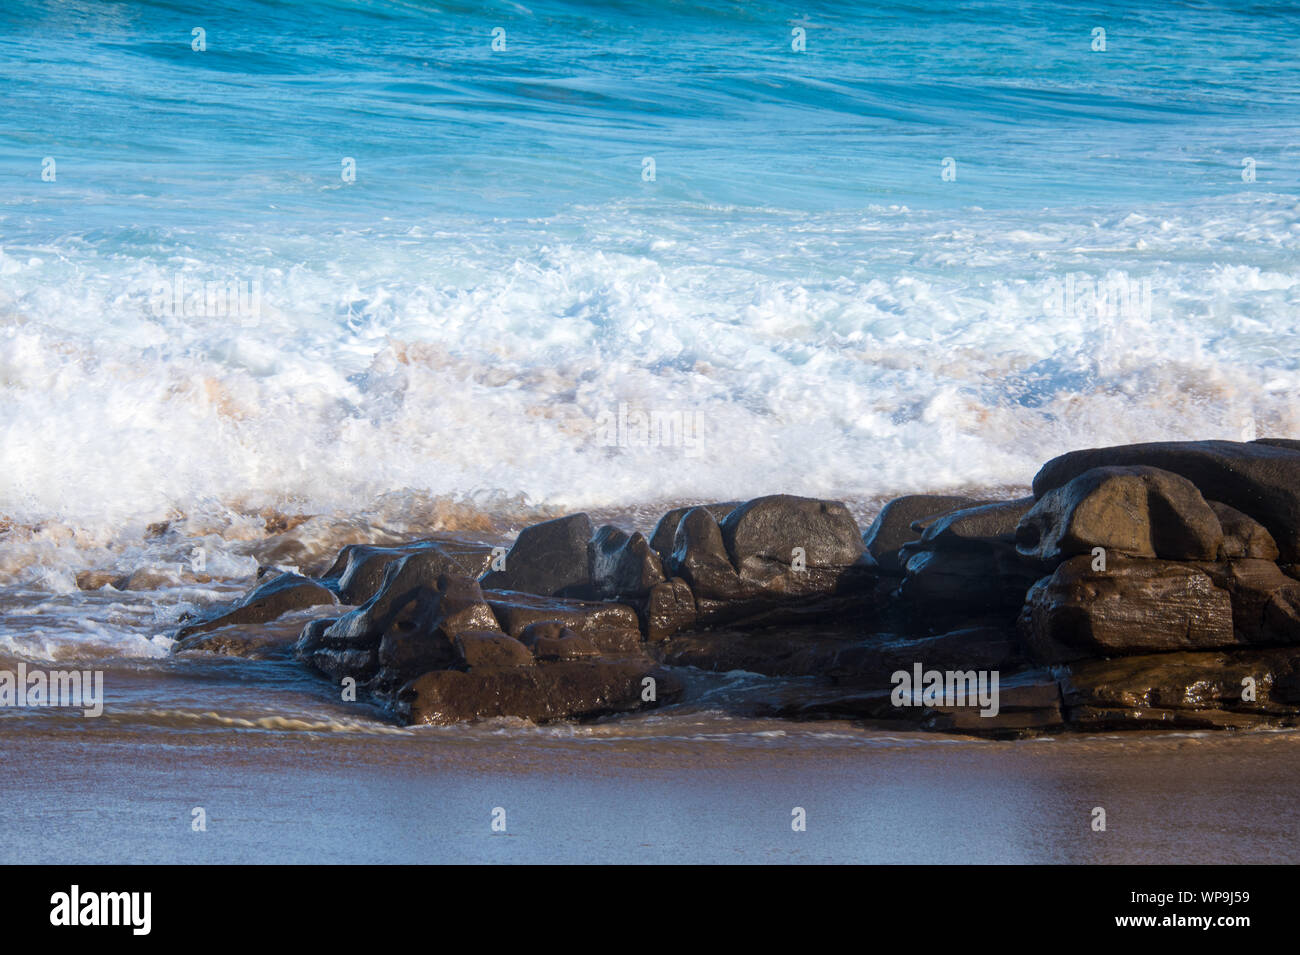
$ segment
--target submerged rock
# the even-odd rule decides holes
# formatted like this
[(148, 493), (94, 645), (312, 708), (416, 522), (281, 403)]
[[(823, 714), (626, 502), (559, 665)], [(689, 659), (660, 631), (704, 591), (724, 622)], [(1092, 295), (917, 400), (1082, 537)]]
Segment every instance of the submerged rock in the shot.
[(681, 691), (677, 679), (665, 670), (634, 662), (577, 661), (552, 663), (532, 667), (520, 666), (493, 668), (483, 667), (466, 672), (443, 670), (426, 673), (406, 686), (397, 694), (396, 709), (406, 723), (443, 724), (513, 716), (542, 724), (559, 720), (579, 720), (652, 708), (677, 699)]
[(232, 625), (263, 623), (271, 621), (289, 612), (315, 606), (337, 604), (337, 599), (331, 591), (317, 582), (293, 573), (279, 573), (256, 586), (231, 606), (210, 612), (199, 619), (186, 623), (177, 630), (176, 639), (181, 640), (192, 635)]

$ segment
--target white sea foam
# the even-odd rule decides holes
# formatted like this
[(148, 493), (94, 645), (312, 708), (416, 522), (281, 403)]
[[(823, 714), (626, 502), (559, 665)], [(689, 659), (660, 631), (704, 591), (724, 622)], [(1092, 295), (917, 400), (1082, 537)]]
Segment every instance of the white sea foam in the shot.
[[(230, 517), (270, 506), (287, 512), (373, 514), (401, 499), (458, 498), (490, 509), (507, 500), (563, 508), (694, 498), (736, 499), (774, 491), (854, 497), (965, 485), (1025, 485), (1043, 460), (1072, 447), (1155, 439), (1297, 432), (1299, 271), (1293, 258), (1300, 216), (1292, 199), (1259, 197), (1098, 216), (915, 212), (899, 207), (819, 215), (762, 210), (654, 209), (631, 205), (591, 208), (532, 223), (279, 238), (226, 235), (184, 255), (177, 235), (161, 238), (169, 256), (126, 254), (103, 238), (0, 251), (0, 517), (27, 528), (22, 558), (13, 532), (2, 572), (39, 559), (50, 591), (76, 585), (50, 568), (93, 566), (84, 556), (147, 523), (185, 514), (198, 536), (209, 513), (218, 539), (263, 536), (261, 520)], [(158, 313), (148, 305), (153, 288), (181, 273), (199, 282), (257, 278), (263, 285), (259, 323)], [(1064, 311), (1052, 299), (1070, 281), (1147, 283), (1150, 311), (1099, 317), (1087, 301)], [(694, 455), (668, 432), (611, 442), (599, 423), (621, 407), (648, 415), (696, 414), (704, 426)], [(158, 560), (184, 561), (189, 539)], [(246, 555), (221, 571), (249, 573)]]

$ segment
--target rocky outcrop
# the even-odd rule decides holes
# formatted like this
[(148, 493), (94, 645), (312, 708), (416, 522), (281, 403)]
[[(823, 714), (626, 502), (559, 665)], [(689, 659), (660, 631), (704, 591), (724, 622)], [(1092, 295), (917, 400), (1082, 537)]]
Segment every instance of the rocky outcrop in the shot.
[[(847, 718), (878, 725), (1003, 738), (1064, 731), (1300, 726), (1300, 452), (1289, 442), (1169, 442), (1076, 452), (1048, 463), (1037, 476), (1033, 497), (1002, 501), (914, 494), (886, 504), (864, 535), (844, 504), (788, 495), (671, 510), (650, 534), (606, 524), (595, 531), (584, 513), (526, 527), (496, 568), (487, 545), (425, 540), (395, 547), (349, 547), (320, 582), (288, 574), (264, 580), (236, 604), (186, 624), (175, 650), (273, 658), (286, 652), (287, 633), (317, 607), (292, 648), (299, 659), (333, 680), (353, 679), (362, 696), (407, 722), (444, 722), (509, 717), (545, 722), (628, 714), (684, 700), (752, 715)], [(337, 607), (335, 592), (359, 605)]]
[(1092, 468), (1146, 466), (1177, 474), (1191, 481), (1206, 499), (1222, 502), (1261, 523), (1273, 537), (1285, 562), (1300, 562), (1300, 452), (1284, 442), (1267, 441), (1244, 443), (1224, 441), (1164, 442), (1075, 451), (1050, 460), (1037, 474), (1033, 482), (1034, 496), (1040, 498)]

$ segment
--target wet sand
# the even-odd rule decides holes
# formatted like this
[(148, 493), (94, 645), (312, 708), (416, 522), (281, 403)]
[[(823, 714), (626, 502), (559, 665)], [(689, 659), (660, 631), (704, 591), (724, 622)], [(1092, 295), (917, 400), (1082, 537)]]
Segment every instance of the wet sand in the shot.
[[(159, 712), (150, 718), (84, 720), (61, 714), (25, 720), (24, 732), (0, 735), (0, 862), (289, 863), (293, 862), (1092, 863), (1287, 863), (1300, 861), (1300, 821), (1293, 810), (1300, 781), (1300, 733), (1158, 735), (996, 742), (862, 730), (848, 724), (734, 720), (712, 713), (672, 713), (588, 727), (481, 726), (405, 730), (374, 724), (235, 725), (215, 714)], [(1092, 808), (1106, 808), (1107, 832), (1091, 830)], [(191, 831), (191, 810), (206, 809), (207, 832)], [(806, 809), (807, 831), (792, 831), (792, 808)], [(505, 808), (506, 833), (492, 832), (492, 812)]]

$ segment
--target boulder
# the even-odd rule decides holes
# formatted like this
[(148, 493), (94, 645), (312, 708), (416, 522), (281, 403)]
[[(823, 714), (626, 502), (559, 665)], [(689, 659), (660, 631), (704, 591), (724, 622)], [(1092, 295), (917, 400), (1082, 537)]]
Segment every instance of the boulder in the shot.
[(404, 556), (422, 552), (432, 575), (443, 573), (477, 577), (485, 571), (491, 558), (491, 546), (439, 541), (418, 541), (407, 545), (384, 547), (355, 544), (345, 546), (332, 566), (321, 578), (321, 583), (335, 591), (344, 603), (361, 606), (378, 591), (388, 565)]
[(922, 549), (958, 549), (970, 544), (980, 544), (990, 541), (1013, 544), (1018, 524), (1035, 504), (1033, 497), (974, 506), (944, 513), (925, 525), (919, 543)]
[[(694, 596), (698, 624), (711, 624), (748, 617), (772, 607), (818, 601), (831, 596), (843, 596), (853, 600), (867, 597), (876, 577), (862, 561), (855, 528), (851, 544), (844, 539), (846, 511), (841, 515), (833, 503), (786, 497), (762, 499), (736, 509), (729, 517), (730, 547), (723, 529), (703, 507), (689, 510), (679, 522), (674, 548), (664, 570), (669, 576), (682, 578)], [(793, 530), (778, 530), (780, 513), (788, 513)], [(758, 543), (760, 528), (772, 535), (772, 542), (763, 546)], [(805, 549), (796, 563), (795, 547)], [(822, 536), (817, 544), (812, 539), (819, 532)], [(803, 539), (811, 549), (794, 541)]]
[(910, 554), (906, 566), (906, 575), (899, 588), (899, 594), (912, 610), (931, 614), (958, 611), (989, 611), (1021, 607), (1030, 588), (1041, 578), (1042, 568), (1035, 562), (1026, 560), (1009, 544), (993, 541), (967, 541), (959, 548), (949, 547), (933, 550), (920, 550)]
[(427, 670), (467, 665), (456, 639), (463, 634), (502, 633), (496, 619), (475, 580), (466, 576), (441, 574), (432, 588), (422, 587), (407, 606), (401, 609), (382, 634), (377, 653), (376, 689), (392, 690)]
[(898, 557), (898, 551), (904, 544), (920, 539), (921, 531), (911, 528), (914, 522), (956, 510), (972, 507), (985, 502), (965, 496), (941, 495), (907, 495), (887, 502), (863, 536), (865, 548), (883, 571), (896, 574), (903, 573), (903, 564)]
[(1183, 729), (1188, 730), (1242, 728), (1269, 724), (1292, 725), (1296, 722), (1296, 703), (1300, 701), (1300, 653), (1273, 650), (1162, 653), (1074, 663), (1060, 672), (1063, 703), (1071, 729), (1094, 732), (1121, 729)]
[(1093, 570), (1093, 559), (1085, 555), (1069, 559), (1030, 589), (1019, 621), (1030, 657), (1039, 663), (1053, 664), (1094, 656), (1116, 656), (1168, 651), (1230, 647), (1239, 642), (1233, 630), (1232, 604), (1228, 593), (1216, 587), (1208, 574), (1194, 566), (1161, 560), (1109, 559), (1105, 570)]
[(592, 591), (597, 598), (643, 597), (656, 585), (665, 581), (661, 560), (640, 532), (630, 534), (612, 525), (605, 525), (600, 528), (588, 545), (588, 553)]
[(517, 639), (523, 639), (530, 626), (549, 622), (568, 629), (590, 641), (603, 653), (610, 655), (638, 655), (642, 653), (642, 636), (636, 611), (623, 603), (595, 602), (542, 597), (515, 592), (486, 591), (485, 598), (505, 632)]
[(416, 552), (390, 563), (378, 592), (364, 605), (344, 615), (320, 633), (303, 633), (297, 648), (298, 656), (332, 677), (351, 676), (359, 680), (369, 679), (385, 668), (389, 680), (411, 667), (449, 665), (455, 660), (452, 640), (457, 633), (470, 630), (500, 630), (474, 579), (437, 572), (441, 561), (425, 552)]
[(588, 514), (580, 513), (529, 526), (522, 531), (505, 557), (505, 569), (488, 572), (480, 581), (484, 589), (516, 591), (544, 596), (582, 596), (590, 591), (590, 578), (588, 555), (588, 543), (592, 536), (592, 526)]
[(697, 609), (701, 597), (715, 601), (734, 601), (759, 595), (761, 588), (743, 581), (731, 561), (719, 524), (705, 508), (695, 508), (686, 512), (679, 521), (672, 552), (665, 564), (665, 571), (670, 576), (679, 577), (686, 582), (697, 599)]
[(1022, 519), (1016, 532), (1017, 547), (1021, 554), (1050, 564), (1103, 547), (1108, 555), (1185, 560), (1213, 560), (1218, 554), (1225, 538), (1218, 518), (1191, 481), (1170, 472), (1147, 466), (1107, 466), (1087, 470), (1065, 484), (1046, 492)]
[(1218, 556), (1220, 560), (1239, 559), (1260, 559), (1276, 562), (1279, 556), (1277, 545), (1265, 527), (1247, 515), (1218, 501), (1208, 501), (1209, 506), (1219, 520), (1224, 536)]
[(1284, 646), (1300, 643), (1300, 582), (1282, 572), (1278, 566), (1270, 561), (1257, 559), (1241, 559), (1212, 563), (1202, 562), (1194, 565), (1210, 577), (1215, 586), (1228, 594), (1232, 605), (1233, 626), (1238, 642), (1256, 645)]
[(531, 666), (536, 662), (532, 651), (521, 642), (500, 632), (482, 631), (468, 631), (457, 634), (454, 639), (455, 652), (462, 667), (470, 669), (481, 668)]
[(646, 641), (659, 642), (680, 631), (688, 629), (696, 624), (697, 612), (694, 596), (688, 583), (681, 578), (675, 577), (654, 586), (640, 605), (640, 615)]
[(856, 521), (843, 503), (785, 495), (773, 495), (752, 500), (732, 510), (719, 524), (723, 542), (734, 566), (744, 575), (748, 566), (760, 566), (773, 562), (789, 567), (797, 550), (801, 553), (803, 562), (810, 568), (841, 568), (854, 564), (863, 552), (864, 546)]
[(176, 631), (177, 640), (196, 634), (236, 624), (265, 623), (291, 611), (315, 606), (337, 604), (337, 599), (331, 591), (317, 582), (293, 573), (279, 573), (260, 583), (232, 605), (226, 608), (212, 611), (192, 622), (188, 622)]
[(540, 723), (562, 720), (580, 720), (659, 706), (680, 696), (680, 684), (671, 674), (635, 661), (612, 662), (597, 660), (550, 663), (532, 667), (522, 666), (477, 669), (472, 671), (440, 670), (424, 674), (402, 688), (396, 699), (396, 711), (407, 724), (445, 724), (505, 717), (520, 718)]
[(1244, 443), (1225, 441), (1163, 442), (1074, 451), (1052, 459), (1040, 470), (1033, 483), (1034, 496), (1039, 498), (1094, 467), (1147, 465), (1178, 474), (1190, 480), (1207, 500), (1217, 500), (1246, 514), (1269, 529), (1286, 563), (1300, 562), (1300, 454), (1283, 439), (1265, 439), (1274, 443)]
[(652, 532), (649, 541), (651, 548), (663, 561), (667, 561), (673, 550), (677, 529), (681, 519), (687, 512), (697, 507), (703, 508), (718, 523), (743, 502), (725, 502), (677, 507), (667, 512), (658, 522)]

